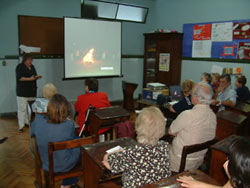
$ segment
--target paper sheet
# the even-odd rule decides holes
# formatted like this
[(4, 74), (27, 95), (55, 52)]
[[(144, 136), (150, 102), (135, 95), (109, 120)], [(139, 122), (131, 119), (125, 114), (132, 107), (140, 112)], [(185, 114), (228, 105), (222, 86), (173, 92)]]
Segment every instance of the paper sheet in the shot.
[(196, 40), (198, 41), (193, 41), (192, 50), (192, 57), (209, 57), (210, 59), (211, 55), (211, 48), (212, 44), (211, 40)]
[(216, 23), (212, 24), (212, 41), (218, 41), (216, 42), (227, 41), (232, 41), (233, 37), (233, 23), (231, 22), (225, 22), (223, 23)]
[(110, 153), (123, 149), (122, 147), (118, 145), (118, 146), (112, 148), (106, 151), (106, 152), (110, 154)]
[(213, 65), (211, 69), (211, 73), (219, 73), (221, 75), (223, 72), (223, 67), (217, 66), (218, 65)]
[(40, 52), (41, 48), (40, 47), (36, 47), (26, 46), (21, 44), (19, 47), (23, 52), (27, 53), (36, 52)]

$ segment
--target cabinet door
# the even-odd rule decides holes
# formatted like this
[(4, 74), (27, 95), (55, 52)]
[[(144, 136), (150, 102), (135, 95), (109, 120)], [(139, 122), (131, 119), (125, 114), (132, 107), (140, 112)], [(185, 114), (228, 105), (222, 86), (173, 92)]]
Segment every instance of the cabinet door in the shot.
[(157, 45), (157, 41), (153, 39), (148, 39), (147, 41), (146, 39), (145, 50), (144, 68), (144, 86), (145, 88), (146, 83), (155, 82), (157, 80), (156, 75), (156, 69), (157, 67), (156, 63)]
[[(157, 69), (156, 74), (158, 82), (160, 82), (169, 85), (178, 85), (180, 84), (181, 64), (182, 43), (182, 40), (178, 38), (170, 38), (163, 40), (159, 40), (157, 46)], [(159, 70), (160, 56), (160, 54), (169, 54), (170, 58), (169, 65), (169, 70), (167, 71), (163, 71)]]

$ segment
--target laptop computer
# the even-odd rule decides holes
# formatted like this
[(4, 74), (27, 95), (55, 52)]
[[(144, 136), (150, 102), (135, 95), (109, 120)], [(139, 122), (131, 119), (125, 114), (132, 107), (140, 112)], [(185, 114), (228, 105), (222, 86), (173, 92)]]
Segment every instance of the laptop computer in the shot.
[(182, 96), (182, 94), (181, 87), (178, 85), (174, 85), (170, 86), (170, 95), (173, 101), (174, 100), (180, 100)]

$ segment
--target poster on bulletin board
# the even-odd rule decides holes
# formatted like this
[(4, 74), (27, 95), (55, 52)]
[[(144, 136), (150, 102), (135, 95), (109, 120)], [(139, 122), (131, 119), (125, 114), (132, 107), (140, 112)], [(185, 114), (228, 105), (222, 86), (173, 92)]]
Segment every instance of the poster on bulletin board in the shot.
[(215, 22), (203, 23), (183, 24), (183, 31), (184, 35), (183, 40), (183, 57), (200, 58), (230, 59), (250, 59), (250, 20), (234, 20), (236, 21)]

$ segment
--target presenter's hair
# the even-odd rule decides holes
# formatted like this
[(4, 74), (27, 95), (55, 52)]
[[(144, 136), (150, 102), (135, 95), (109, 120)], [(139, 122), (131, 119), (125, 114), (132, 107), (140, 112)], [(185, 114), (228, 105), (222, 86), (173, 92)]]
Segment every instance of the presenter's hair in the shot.
[(93, 78), (88, 78), (85, 82), (85, 86), (88, 86), (89, 91), (92, 91), (97, 92), (98, 90), (98, 86), (99, 84), (97, 79)]
[(44, 98), (49, 99), (54, 95), (56, 94), (57, 90), (55, 86), (53, 85), (55, 84), (49, 83), (45, 84), (43, 87), (43, 92), (42, 90), (43, 96)]
[(182, 92), (185, 94), (191, 94), (192, 90), (192, 88), (193, 88), (195, 84), (193, 80), (184, 80), (181, 85)]
[(23, 55), (22, 62), (23, 63), (25, 62), (29, 59), (33, 59), (32, 54), (28, 53), (26, 53)]
[(229, 159), (228, 168), (228, 172), (231, 178), (230, 179), (231, 184), (233, 188), (249, 188), (250, 186), (250, 138), (244, 137), (237, 139), (233, 142), (229, 148), (229, 154), (228, 161)]
[(160, 110), (158, 108), (151, 106), (152, 107), (143, 108), (136, 120), (135, 124), (135, 128), (137, 135), (137, 139), (138, 143), (148, 145), (156, 145), (159, 140), (165, 133), (165, 129), (166, 121), (164, 116)]
[(62, 95), (58, 94), (56, 94), (52, 96), (52, 97), (49, 101), (47, 109), (47, 113), (49, 118), (49, 122), (55, 124), (64, 122), (66, 120), (70, 113), (70, 107), (69, 103), (66, 98)]

